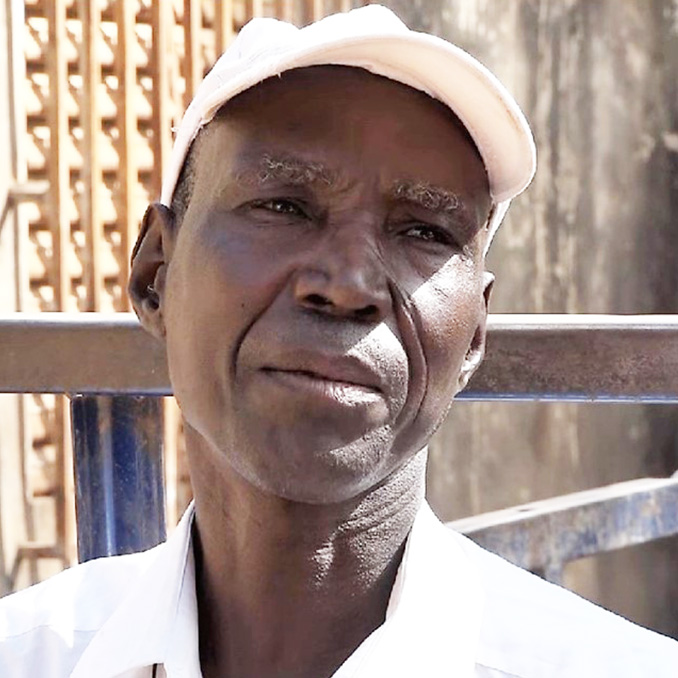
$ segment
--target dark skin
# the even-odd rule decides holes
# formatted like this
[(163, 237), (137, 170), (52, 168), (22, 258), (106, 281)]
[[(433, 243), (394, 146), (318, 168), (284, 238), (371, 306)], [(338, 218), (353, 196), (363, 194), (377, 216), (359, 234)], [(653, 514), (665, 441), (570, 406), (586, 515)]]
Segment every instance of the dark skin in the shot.
[(196, 510), (194, 531), (202, 672), (206, 678), (328, 677), (383, 620), (403, 548), (424, 493), (425, 445), (483, 356), (491, 276), (485, 272), (482, 252), (491, 202), (485, 170), (477, 151), (446, 107), (411, 88), (351, 67), (315, 67), (293, 71), (260, 84), (228, 103), (196, 141), (195, 190), (180, 228), (169, 209), (155, 204), (146, 212), (147, 231), (134, 262), (130, 288), (135, 308), (145, 327), (166, 343), (172, 383), (183, 414)]

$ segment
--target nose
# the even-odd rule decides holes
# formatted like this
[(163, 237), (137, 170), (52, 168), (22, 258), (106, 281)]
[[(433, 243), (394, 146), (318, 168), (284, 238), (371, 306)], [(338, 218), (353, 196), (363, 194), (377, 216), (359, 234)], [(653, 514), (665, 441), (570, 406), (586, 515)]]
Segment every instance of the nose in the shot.
[(366, 322), (379, 322), (386, 317), (391, 307), (391, 299), (386, 272), (375, 245), (366, 237), (350, 233), (340, 236), (327, 238), (310, 252), (296, 273), (293, 288), (295, 302), (304, 308), (335, 316)]

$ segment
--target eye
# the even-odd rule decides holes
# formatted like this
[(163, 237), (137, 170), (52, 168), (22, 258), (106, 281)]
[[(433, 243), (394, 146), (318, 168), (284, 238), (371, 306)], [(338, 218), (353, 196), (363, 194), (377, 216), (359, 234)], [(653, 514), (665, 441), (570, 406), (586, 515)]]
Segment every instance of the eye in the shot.
[(456, 245), (456, 241), (448, 231), (441, 227), (433, 225), (419, 223), (411, 226), (403, 230), (402, 233), (406, 237), (422, 241), (426, 243), (433, 243), (451, 246)]
[(256, 201), (250, 204), (253, 209), (288, 216), (295, 216), (307, 218), (307, 214), (303, 206), (297, 201), (284, 198), (272, 198), (272, 199)]

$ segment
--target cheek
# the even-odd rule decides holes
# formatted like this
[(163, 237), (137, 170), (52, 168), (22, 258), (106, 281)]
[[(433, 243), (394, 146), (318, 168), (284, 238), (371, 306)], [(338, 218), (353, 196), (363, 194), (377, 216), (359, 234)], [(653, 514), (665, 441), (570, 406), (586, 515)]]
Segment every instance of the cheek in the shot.
[(282, 258), (276, 255), (278, 251), (261, 242), (244, 228), (237, 219), (227, 219), (215, 214), (206, 214), (180, 239), (177, 248), (181, 252), (175, 266), (176, 287), (184, 311), (191, 315), (196, 311), (218, 318), (219, 329), (229, 334), (236, 331), (250, 319), (256, 316), (272, 297), (279, 286), (282, 272), (277, 269)]
[(229, 409), (230, 394), (228, 386), (242, 338), (274, 297), (277, 289), (274, 262), (266, 260), (257, 247), (241, 238), (232, 236), (227, 229), (205, 223), (180, 234), (168, 273), (165, 312), (167, 331), (167, 348), (170, 373), (175, 393), (189, 422), (200, 432), (204, 432), (211, 412)]
[(456, 389), (457, 379), (480, 320), (482, 308), (482, 277), (475, 263), (460, 261), (449, 263), (432, 276), (413, 293), (412, 300), (416, 308), (420, 326), (420, 338), (428, 369), (428, 391), (447, 392), (452, 396)]
[(220, 314), (215, 304), (215, 292), (217, 288), (208, 263), (203, 261), (198, 266), (190, 253), (177, 248), (168, 273), (166, 302), (163, 310), (167, 330), (166, 341), (169, 370), (174, 393), (186, 419), (197, 430), (202, 431), (201, 421), (205, 416), (204, 403), (214, 400), (218, 393), (222, 375), (227, 368), (227, 363), (220, 349), (220, 337), (226, 328), (221, 327), (218, 319)]
[(480, 267), (472, 262), (451, 261), (419, 285), (409, 298), (412, 319), (423, 362), (421, 370), (415, 370), (411, 379), (423, 396), (409, 413), (411, 420), (400, 430), (395, 450), (398, 457), (409, 454), (425, 446), (444, 418), (459, 387), (459, 378), (463, 364), (481, 317), (482, 289)]

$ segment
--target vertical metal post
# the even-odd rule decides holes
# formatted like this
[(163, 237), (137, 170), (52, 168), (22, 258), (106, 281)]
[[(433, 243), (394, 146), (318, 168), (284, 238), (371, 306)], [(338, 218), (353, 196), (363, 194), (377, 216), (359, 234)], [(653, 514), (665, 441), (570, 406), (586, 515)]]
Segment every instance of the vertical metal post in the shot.
[(163, 432), (161, 399), (153, 397), (115, 396), (79, 396), (70, 400), (73, 426), (76, 508), (78, 527), (78, 554), (81, 562), (98, 557), (135, 552), (155, 546), (165, 539), (165, 518), (162, 457)]

